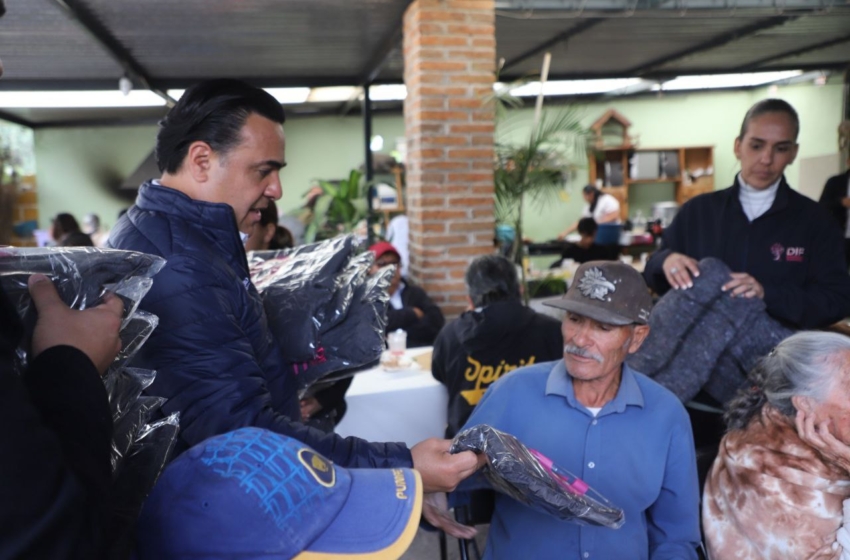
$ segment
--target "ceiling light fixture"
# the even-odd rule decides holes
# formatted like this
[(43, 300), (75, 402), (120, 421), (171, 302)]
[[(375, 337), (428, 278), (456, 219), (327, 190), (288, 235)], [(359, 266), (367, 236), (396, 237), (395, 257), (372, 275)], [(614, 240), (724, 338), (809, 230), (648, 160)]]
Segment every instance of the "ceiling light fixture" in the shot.
[(119, 90), (123, 95), (127, 96), (131, 92), (133, 88), (133, 84), (131, 80), (125, 75), (120, 78), (118, 82)]
[(350, 86), (335, 86), (331, 87), (324, 87), (312, 88), (307, 100), (308, 103), (315, 102), (326, 102), (330, 103), (335, 102), (345, 102), (360, 95), (362, 92), (361, 88)]
[(793, 78), (802, 74), (800, 70), (786, 71), (751, 73), (707, 75), (681, 76), (663, 83), (653, 90), (661, 89), (666, 91), (736, 88), (754, 87)]
[[(264, 88), (266, 92), (272, 95), (280, 104), (300, 104), (306, 102), (311, 90), (306, 87), (295, 87), (293, 88)], [(175, 100), (179, 100), (185, 92), (185, 89), (168, 89), (167, 94)]]
[(386, 84), (382, 85), (375, 85), (369, 87), (370, 101), (395, 101), (404, 100), (407, 95), (407, 87), (403, 84)]
[[(559, 80), (547, 81), (543, 86), (543, 95), (548, 96), (559, 96), (582, 95), (605, 93), (631, 87), (640, 84), (643, 80), (639, 78), (618, 78), (614, 79), (576, 80)], [(517, 97), (537, 96), (540, 91), (540, 82), (534, 81), (511, 89), (510, 93)], [(505, 84), (498, 84), (494, 87), (504, 88)]]

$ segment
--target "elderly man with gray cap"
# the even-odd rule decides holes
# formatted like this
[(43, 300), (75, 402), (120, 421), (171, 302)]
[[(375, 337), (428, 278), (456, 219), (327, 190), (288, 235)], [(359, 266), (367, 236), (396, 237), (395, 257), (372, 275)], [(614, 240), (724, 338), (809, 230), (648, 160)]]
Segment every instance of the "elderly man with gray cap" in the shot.
[(618, 262), (592, 261), (580, 266), (566, 295), (550, 304), (567, 312), (561, 327), (564, 339), (564, 359), (514, 370), (491, 386), (473, 412), (465, 427), (486, 424), (513, 435), (530, 448), (536, 449), (581, 479), (625, 512), (625, 524), (618, 530), (565, 522), (532, 509), (499, 493), (485, 551), (485, 559), (545, 558), (596, 559), (696, 559), (700, 539), (698, 488), (694, 448), (688, 416), (679, 400), (669, 391), (624, 363), (626, 356), (638, 350), (649, 331), (650, 296), (642, 277), (631, 267)]

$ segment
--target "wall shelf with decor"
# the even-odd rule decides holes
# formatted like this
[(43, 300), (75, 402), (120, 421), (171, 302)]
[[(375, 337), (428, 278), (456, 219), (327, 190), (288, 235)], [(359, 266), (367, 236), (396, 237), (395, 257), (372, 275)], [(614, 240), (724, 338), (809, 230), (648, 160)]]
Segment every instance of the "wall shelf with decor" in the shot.
[(649, 148), (637, 147), (637, 139), (628, 134), (630, 122), (614, 110), (609, 110), (591, 128), (596, 134), (596, 140), (588, 153), (589, 182), (600, 187), (602, 191), (618, 199), (621, 205), (621, 219), (626, 220), (629, 216), (629, 194), (632, 189), (651, 184), (673, 184), (675, 200), (680, 206), (694, 196), (714, 190), (714, 175), (713, 146), (680, 146)]

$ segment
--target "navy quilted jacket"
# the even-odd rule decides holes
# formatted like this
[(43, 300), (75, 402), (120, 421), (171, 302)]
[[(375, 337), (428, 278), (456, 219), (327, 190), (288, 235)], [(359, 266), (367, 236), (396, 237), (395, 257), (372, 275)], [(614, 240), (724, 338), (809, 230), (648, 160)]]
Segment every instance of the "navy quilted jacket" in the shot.
[(169, 399), (162, 410), (167, 414), (180, 411), (181, 437), (179, 452), (217, 434), (248, 426), (264, 428), (301, 440), (338, 464), (349, 467), (412, 467), (411, 453), (401, 444), (372, 444), (356, 438), (342, 438), (307, 427), (289, 418), (300, 418), (296, 386), (269, 331), (261, 300), (250, 280), (246, 258), (232, 208), (225, 204), (197, 201), (176, 190), (152, 183), (141, 185), (136, 203), (110, 232), (109, 246), (159, 255), (168, 260), (139, 307), (158, 316), (161, 321), (132, 364), (157, 371), (156, 380), (147, 393)]

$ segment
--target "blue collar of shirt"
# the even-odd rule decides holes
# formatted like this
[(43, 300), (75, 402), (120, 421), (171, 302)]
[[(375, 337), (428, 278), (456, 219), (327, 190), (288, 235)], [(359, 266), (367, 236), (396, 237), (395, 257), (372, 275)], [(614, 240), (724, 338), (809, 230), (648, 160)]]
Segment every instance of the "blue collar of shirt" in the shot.
[[(616, 397), (604, 405), (597, 416), (602, 416), (613, 413), (623, 413), (628, 405), (632, 405), (644, 408), (644, 399), (633, 370), (628, 365), (624, 363), (622, 367), (622, 377)], [(572, 382), (563, 360), (559, 360), (552, 369), (549, 375), (546, 386), (546, 395), (556, 395), (564, 397), (571, 407), (589, 414), (586, 408), (576, 399)]]

